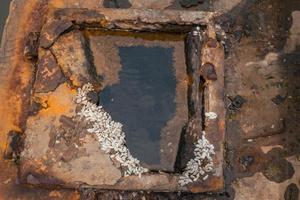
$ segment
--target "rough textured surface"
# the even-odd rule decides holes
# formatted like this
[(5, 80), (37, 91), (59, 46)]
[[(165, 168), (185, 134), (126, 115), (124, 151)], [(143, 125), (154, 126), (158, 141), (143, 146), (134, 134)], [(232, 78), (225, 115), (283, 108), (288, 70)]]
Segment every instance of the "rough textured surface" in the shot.
[[(63, 84), (50, 94), (40, 94), (36, 95), (42, 105), (46, 104), (48, 105), (36, 115), (31, 117), (27, 120), (27, 128), (25, 133), (26, 137), (25, 148), (21, 157), (21, 175), (20, 180), (25, 183), (38, 184), (43, 184), (48, 177), (52, 177), (57, 180), (66, 181), (75, 185), (80, 182), (90, 185), (111, 185), (116, 183), (121, 176), (120, 170), (114, 166), (109, 156), (100, 150), (98, 146), (98, 142), (90, 136), (86, 135), (80, 124), (76, 123), (70, 117), (74, 116), (76, 107), (74, 100), (74, 91), (69, 88), (67, 84)], [(31, 173), (40, 179), (33, 181)], [(45, 175), (45, 179), (41, 178)], [(56, 181), (52, 183), (58, 183)]]
[(49, 8), (82, 8), (95, 9), (103, 7), (103, 4), (104, 0), (84, 0), (86, 1), (78, 0), (52, 0), (48, 1)]
[[(26, 99), (31, 91), (27, 88), (32, 76), (33, 65), (23, 58), (23, 53), (25, 41), (25, 37), (31, 32), (39, 32), (41, 28), (45, 6), (45, 1), (22, 1), (11, 1), (10, 12), (11, 13), (7, 20), (7, 24), (3, 33), (0, 51), (0, 72), (1, 76), (0, 80), (1, 84), (0, 95), (1, 102), (0, 113), (5, 113), (6, 117), (1, 119), (0, 132), (0, 154), (3, 155), (4, 150), (6, 143), (7, 134), (12, 130), (20, 131), (24, 128), (25, 122), (24, 118), (27, 114), (27, 107), (29, 103)], [(11, 160), (5, 161), (1, 155), (0, 162), (1, 173), (0, 176), (0, 195), (2, 199), (33, 199), (38, 197), (40, 199), (55, 199), (60, 198), (71, 199), (78, 198), (78, 194), (75, 192), (59, 191), (43, 189), (33, 189), (20, 186), (16, 183), (17, 177), (17, 166)]]
[(95, 83), (96, 78), (93, 73), (93, 67), (88, 59), (88, 54), (86, 45), (87, 45), (85, 40), (81, 32), (75, 31), (76, 32), (71, 32), (60, 37), (56, 43), (51, 47), (51, 50), (63, 72), (66, 77), (71, 81), (72, 85), (77, 86), (81, 86), (87, 82)]
[(190, 33), (186, 35), (185, 40), (186, 46), (185, 44), (186, 66), (187, 76), (189, 77), (187, 97), (188, 99), (188, 121), (186, 127), (183, 131), (181, 139), (181, 148), (179, 149), (177, 163), (179, 169), (183, 169), (187, 164), (193, 157), (194, 145), (201, 137), (202, 131), (204, 131), (202, 113), (203, 108), (204, 88), (204, 83), (198, 73), (198, 72), (201, 67), (201, 56), (203, 44), (203, 30), (197, 30), (195, 27)]
[[(67, 8), (63, 9), (59, 9), (53, 10), (53, 16), (47, 20), (50, 20), (48, 21), (57, 20), (57, 27), (59, 27), (59, 20), (66, 20), (71, 21), (77, 25), (86, 26), (96, 28), (103, 28), (116, 29), (118, 28), (128, 30), (169, 30), (175, 32), (189, 31), (192, 25), (204, 25), (208, 24), (215, 15), (214, 13), (210, 12), (193, 11), (185, 12), (173, 10), (166, 10), (162, 11), (153, 9), (117, 9), (113, 10), (103, 8), (94, 10), (73, 8)], [(43, 29), (42, 36), (53, 32), (53, 27), (47, 27)], [(185, 27), (179, 27), (184, 25), (185, 26), (189, 26), (189, 28)], [(173, 25), (169, 27), (165, 25), (168, 24)], [(136, 21), (140, 21), (137, 25)], [(55, 39), (57, 37), (51, 36)]]
[(37, 32), (30, 32), (26, 38), (26, 42), (24, 48), (24, 56), (26, 59), (34, 61), (38, 56), (38, 51), (39, 43), (38, 45), (39, 39), (39, 33)]
[(60, 68), (57, 63), (55, 58), (50, 51), (48, 51), (40, 50), (39, 57), (40, 55), (39, 61), (37, 64), (37, 68), (35, 81), (34, 86), (34, 91), (38, 93), (40, 92), (42, 93), (46, 93), (55, 90), (61, 82), (65, 81), (65, 80), (64, 76)]
[(85, 183), (89, 185), (112, 185), (116, 183), (121, 177), (121, 173), (119, 169), (114, 166), (109, 156), (100, 150), (98, 142), (90, 136), (86, 136), (83, 140), (86, 144), (81, 147), (86, 150), (87, 155), (80, 157), (75, 158), (71, 160), (67, 163), (61, 162), (63, 163), (56, 163), (52, 166), (50, 170), (52, 175), (63, 180), (67, 180), (69, 182), (80, 182)]
[[(242, 108), (244, 112), (241, 114), (241, 118), (242, 128), (245, 133), (244, 137), (247, 139), (251, 138), (255, 138), (259, 136), (266, 136), (270, 135), (279, 134), (284, 131), (284, 120), (281, 116), (280, 110), (276, 104), (270, 102), (269, 97), (272, 96), (272, 97), (280, 94), (285, 95), (280, 86), (276, 87), (277, 85), (281, 84), (282, 77), (279, 73), (278, 56), (276, 53), (270, 53), (265, 56), (265, 58), (256, 62), (250, 61), (254, 58), (248, 58), (249, 60), (243, 59), (239, 65), (245, 65), (246, 67), (243, 71), (239, 71), (241, 80), (239, 80), (240, 86), (240, 95), (246, 99), (247, 99), (247, 103)], [(258, 85), (265, 85), (264, 94), (263, 96), (255, 93), (257, 89)], [(267, 112), (262, 113), (258, 116), (256, 110), (263, 107), (266, 110), (272, 110), (272, 116)], [(249, 54), (249, 51), (256, 51), (253, 49), (240, 49), (240, 54)], [(251, 82), (255, 78), (255, 83)], [(273, 85), (274, 87), (269, 87)]]
[(293, 168), (292, 164), (284, 159), (278, 159), (280, 160), (276, 160), (269, 162), (263, 172), (266, 178), (277, 183), (279, 183), (289, 179), (292, 178), (295, 172)]
[[(70, 88), (69, 83), (73, 87), (82, 85), (86, 82), (96, 83), (93, 71), (93, 60), (88, 49), (88, 42), (84, 37), (80, 31), (76, 30), (65, 33), (64, 31), (54, 32), (61, 29), (59, 21), (67, 20), (72, 22), (85, 28), (90, 26), (95, 27), (108, 27), (104, 20), (127, 30), (137, 29), (138, 30), (161, 30), (166, 23), (172, 23), (172, 29), (187, 25), (206, 23), (205, 20), (212, 16), (211, 13), (206, 13), (192, 12), (186, 13), (178, 11), (168, 11), (160, 12), (153, 10), (122, 10), (111, 12), (111, 10), (61, 9), (50, 13), (55, 17), (49, 17), (47, 23), (53, 19), (58, 21), (57, 25), (43, 27), (41, 37), (47, 38), (48, 46), (44, 46), (46, 49), (50, 47), (51, 52), (54, 56), (67, 79), (66, 83), (60, 85), (54, 92), (35, 94), (33, 95), (34, 101), (38, 102), (42, 108), (36, 115), (30, 118), (39, 118), (43, 113), (47, 114), (42, 121), (47, 121), (47, 118), (54, 117), (55, 122), (51, 123), (50, 127), (41, 123), (37, 126), (29, 123), (27, 134), (33, 136), (28, 138), (24, 153), (21, 159), (20, 176), (20, 182), (41, 185), (63, 185), (69, 187), (79, 186), (78, 177), (75, 172), (85, 173), (82, 166), (70, 168), (68, 174), (62, 163), (56, 165), (57, 162), (67, 162), (80, 165), (80, 161), (73, 161), (84, 156), (86, 152), (83, 149), (79, 148), (82, 137), (80, 133), (84, 132), (85, 125), (72, 125), (72, 119), (68, 119), (61, 115), (66, 115), (70, 118), (68, 109), (74, 105), (68, 97), (73, 96), (74, 90)], [(116, 181), (120, 176), (114, 172), (110, 174), (110, 178), (101, 175), (103, 179), (97, 180), (90, 174), (82, 180), (88, 185), (96, 184), (98, 188), (109, 189), (146, 189), (158, 191), (163, 191), (174, 190), (198, 192), (213, 190), (213, 191), (223, 189), (223, 177), (220, 171), (222, 164), (217, 158), (216, 163), (217, 171), (204, 182), (198, 182), (185, 187), (178, 187), (178, 175), (155, 173), (143, 176), (145, 179), (133, 176)], [(33, 143), (36, 137), (40, 140), (35, 133), (44, 127), (48, 127), (47, 132), (49, 136), (48, 147), (43, 144), (39, 145)], [(172, 159), (166, 158), (165, 161), (174, 163), (175, 158), (176, 146), (167, 149), (175, 152), (171, 154)], [(168, 134), (170, 132), (169, 125), (178, 125), (175, 120), (166, 127), (166, 138)], [(134, 23), (138, 18), (143, 24), (138, 26)], [(222, 158), (222, 150), (218, 147), (218, 157)], [(37, 153), (37, 158), (35, 161), (32, 149)], [(60, 125), (61, 121), (67, 121), (67, 128), (64, 124)], [(222, 65), (218, 63), (219, 70), (223, 70)], [(179, 78), (184, 81), (184, 77), (180, 74)], [(179, 138), (178, 136), (174, 143), (178, 143)], [(216, 96), (215, 99), (220, 99), (220, 96)], [(100, 161), (95, 164), (103, 164)], [(221, 121), (224, 116), (220, 115)], [(129, 179), (131, 184), (126, 183)], [(128, 24), (124, 26), (123, 21)], [(217, 110), (225, 108), (218, 107)], [(41, 155), (46, 153), (46, 157)], [(223, 56), (219, 57), (222, 61)], [(178, 101), (183, 102), (181, 98)], [(166, 27), (166, 31), (170, 30)], [(223, 82), (215, 82), (218, 84)], [(96, 170), (99, 168), (92, 168)], [(109, 185), (115, 183), (115, 185)]]
[(213, 4), (214, 10), (225, 13), (229, 11), (237, 6), (242, 3), (242, 0), (229, 0), (231, 1), (225, 0), (217, 0), (213, 1)]
[[(286, 159), (293, 164), (294, 175), (290, 174), (291, 179), (287, 180), (286, 172), (290, 169), (290, 164), (283, 168), (275, 167), (271, 174), (277, 174), (277, 178), (284, 182), (277, 183), (266, 178), (262, 172), (273, 162), (299, 153), (299, 143), (296, 138), (298, 138), (299, 126), (295, 123), (299, 117), (299, 97), (296, 91), (299, 85), (296, 80), (299, 73), (297, 65), (299, 50), (294, 50), (292, 54), (283, 52), (287, 42), (292, 35), (288, 30), (299, 20), (295, 19), (291, 21), (294, 11), (300, 9), (299, 1), (292, 1), (287, 4), (281, 1), (264, 1), (257, 4), (250, 4), (235, 8), (232, 12), (228, 13), (227, 17), (234, 17), (233, 27), (226, 29), (233, 31), (234, 35), (229, 35), (230, 44), (226, 43), (230, 48), (225, 65), (227, 69), (225, 79), (227, 96), (234, 96), (242, 93), (246, 101), (239, 110), (228, 112), (227, 121), (227, 162), (230, 163), (225, 171), (230, 181), (236, 181), (233, 187), (228, 183), (228, 189), (234, 193), (236, 199), (284, 199), (284, 195), (287, 185), (293, 182), (299, 186), (298, 181), (299, 177), (298, 172), (299, 160), (294, 158), (292, 163), (289, 159)], [(246, 156), (253, 156), (254, 161), (246, 168), (238, 162), (233, 162), (237, 157), (242, 158)], [(288, 93), (287, 98), (278, 106), (271, 100), (279, 94), (283, 96)], [(280, 127), (283, 118), (284, 130)], [(280, 162), (286, 163), (285, 159)]]
[[(298, 133), (299, 128), (297, 124), (299, 116), (299, 89), (298, 72), (299, 60), (299, 49), (294, 41), (298, 41), (297, 27), (299, 20), (298, 14), (300, 7), (298, 0), (284, 1), (277, 0), (255, 1), (233, 1), (218, 0), (213, 1), (215, 10), (226, 14), (218, 21), (227, 34), (227, 39), (224, 43), (227, 54), (225, 83), (227, 95), (234, 96), (244, 89), (236, 90), (235, 84), (239, 82), (234, 76), (245, 69), (245, 64), (236, 60), (247, 60), (255, 62), (265, 59), (265, 54), (272, 52), (279, 53), (279, 63), (280, 69), (279, 73), (283, 75), (284, 83), (288, 83), (286, 88), (289, 94), (284, 102), (279, 105), (280, 111), (284, 118), (286, 130), (281, 134), (270, 134), (266, 137), (257, 135), (253, 140), (244, 139), (247, 134), (241, 128), (240, 115), (243, 115), (245, 103), (240, 110), (228, 113), (226, 147), (226, 163), (225, 167), (226, 183), (226, 193), (203, 194), (175, 193), (156, 193), (111, 191), (103, 190), (95, 192), (99, 199), (120, 199), (124, 198), (139, 199), (153, 199), (157, 198), (174, 199), (262, 199), (284, 199), (284, 194), (288, 185), (292, 182), (299, 186), (299, 174), (295, 173), (293, 178), (278, 185), (267, 179), (262, 174), (258, 176), (256, 172), (263, 170), (265, 164), (270, 158), (269, 152), (278, 147), (282, 150), (275, 153), (276, 156), (285, 157), (296, 154), (299, 150)], [(1, 77), (0, 101), (2, 102), (0, 110), (6, 117), (1, 118), (0, 129), (0, 152), (6, 145), (6, 135), (11, 129), (22, 130), (25, 122), (26, 108), (29, 102), (24, 101), (30, 90), (26, 90), (33, 66), (26, 61), (22, 60), (25, 37), (32, 31), (39, 31), (41, 27), (39, 23), (46, 15), (41, 6), (45, 1), (28, 0), (13, 1), (11, 12), (3, 37), (0, 53)], [(73, 191), (30, 188), (15, 184), (16, 176), (16, 166), (10, 161), (0, 160), (0, 166), (2, 171), (0, 177), (0, 195), (5, 199), (79, 199), (79, 194)], [(49, 7), (62, 8), (84, 8), (96, 9), (102, 5), (102, 1), (96, 0), (49, 0)], [(277, 113), (273, 106), (266, 110), (262, 105), (256, 108), (258, 117), (262, 113), (269, 112), (268, 117), (272, 117), (273, 112)], [(265, 95), (264, 82), (259, 82), (258, 87), (255, 92), (259, 92), (260, 96), (269, 96), (269, 91)], [(299, 161), (295, 160), (292, 164), (296, 173), (298, 171)], [(256, 76), (244, 76), (249, 78), (252, 82), (256, 82)], [(255, 160), (249, 163), (245, 162), (250, 155)], [(242, 187), (231, 187), (234, 180)], [(270, 101), (278, 94), (270, 95)], [(283, 54), (283, 46), (288, 50)], [(17, 88), (15, 82), (21, 83)], [(240, 53), (244, 48), (246, 53)], [(255, 189), (250, 189), (258, 184)], [(289, 29), (294, 26), (293, 31)], [(286, 45), (286, 40), (290, 41)], [(262, 117), (262, 121), (267, 120)], [(21, 113), (23, 117), (19, 118)]]
[(203, 0), (181, 0), (180, 2), (181, 6), (187, 8), (195, 6), (199, 3), (203, 3)]
[(130, 0), (130, 4), (131, 3), (133, 8), (137, 8), (142, 9), (146, 8), (151, 9), (156, 9), (161, 10), (165, 9), (170, 6), (171, 6), (174, 1), (175, 0), (167, 0), (163, 1), (157, 0)]
[(296, 184), (292, 183), (288, 185), (284, 194), (284, 199), (287, 200), (297, 200), (299, 197), (299, 190)]
[[(72, 100), (74, 90), (70, 89), (67, 83), (63, 83), (53, 92), (47, 93), (35, 94), (35, 99), (44, 107), (36, 116), (30, 117), (37, 120), (45, 111), (47, 114), (38, 126), (28, 123), (26, 135), (28, 135), (25, 150), (21, 160), (20, 179), (22, 183), (28, 183), (36, 185), (63, 185), (69, 187), (75, 187), (79, 186), (80, 182), (84, 182), (87, 187), (93, 187), (105, 189), (134, 190), (175, 191), (186, 191), (199, 192), (213, 190), (219, 190), (223, 188), (222, 164), (221, 160), (222, 154), (222, 150), (217, 143), (217, 155), (215, 162), (216, 169), (212, 175), (206, 180), (202, 181), (182, 187), (178, 186), (178, 178), (179, 174), (153, 173), (144, 175), (141, 178), (137, 176), (123, 177), (122, 179), (118, 169), (113, 170), (113, 166), (108, 156), (99, 152), (94, 154), (92, 149), (88, 149), (93, 146), (93, 142), (87, 142), (81, 135), (85, 130), (86, 125), (75, 125), (70, 117), (74, 116), (74, 104)], [(70, 51), (59, 38), (51, 48), (55, 55), (59, 54), (60, 58), (58, 62), (63, 70), (66, 67), (77, 66), (77, 61), (80, 67), (84, 68), (81, 61), (87, 58), (82, 53), (79, 58), (69, 54), (73, 48)], [(177, 148), (176, 146), (168, 147), (165, 143), (171, 141), (175, 144), (178, 143), (180, 134), (175, 138), (168, 134), (173, 126), (183, 126), (184, 120), (179, 125), (178, 121), (185, 112), (178, 111), (179, 115), (174, 117), (164, 130), (162, 148), (168, 150)], [(49, 143), (47, 148), (44, 144), (36, 144), (32, 141), (39, 141), (43, 136), (37, 134), (41, 128), (49, 127), (44, 132), (48, 135), (45, 143)], [(175, 152), (167, 156), (162, 156), (163, 164), (169, 167), (169, 163), (174, 163), (176, 155)], [(179, 49), (183, 49), (181, 45), (174, 43), (176, 48), (175, 55), (175, 65), (182, 65), (179, 59), (181, 57)], [(184, 80), (184, 68), (176, 68), (175, 72), (179, 79)], [(177, 92), (178, 97), (177, 100), (180, 105), (187, 100)], [(67, 50), (65, 55), (58, 53), (57, 45)], [(222, 64), (217, 61), (218, 71), (222, 74)], [(49, 117), (54, 117), (55, 122), (45, 123)], [(71, 32), (60, 37), (73, 37)], [(180, 84), (178, 84), (178, 92), (185, 87)], [(81, 140), (88, 146), (81, 148)], [(217, 84), (221, 89), (222, 77)], [(219, 138), (218, 142), (222, 142), (221, 136), (210, 136)], [(220, 111), (225, 108), (216, 107), (216, 111)], [(70, 40), (67, 44), (74, 45), (74, 41)], [(223, 60), (222, 51), (217, 54), (221, 53), (219, 58)], [(70, 64), (72, 60), (73, 57), (75, 65)], [(101, 175), (95, 177), (95, 174), (99, 174), (101, 168)], [(70, 80), (73, 84), (75, 83), (71, 76)], [(220, 113), (219, 120), (224, 119)], [(120, 45), (124, 45), (124, 41), (120, 41)], [(78, 73), (77, 68), (72, 75)], [(64, 67), (60, 62), (67, 63)], [(65, 120), (66, 124), (59, 125)], [(217, 60), (210, 60), (213, 64)], [(217, 95), (214, 99), (221, 99)], [(86, 156), (86, 154), (92, 154), (94, 156)], [(85, 177), (79, 176), (86, 173)], [(72, 110), (68, 111), (71, 105)], [(215, 108), (215, 104), (210, 107)], [(67, 114), (67, 118), (62, 116)], [(35, 159), (35, 153), (38, 155)], [(68, 59), (67, 55), (71, 55)], [(32, 121), (29, 118), (28, 122)], [(98, 158), (102, 155), (101, 159)], [(212, 132), (210, 134), (216, 134)]]
[[(202, 63), (212, 63), (215, 67), (216, 72), (217, 76), (217, 80), (207, 80), (206, 85), (204, 103), (206, 104), (204, 105), (205, 113), (212, 112), (216, 113), (217, 117), (216, 119), (205, 118), (205, 130), (208, 140), (215, 146), (215, 151), (220, 152), (215, 155), (214, 160), (214, 164), (216, 167), (214, 174), (214, 176), (221, 176), (223, 173), (223, 168), (222, 164), (224, 161), (223, 155), (224, 149), (225, 129), (226, 131), (225, 118), (226, 112), (223, 98), (224, 90), (224, 51), (223, 47), (219, 44), (215, 47), (211, 47), (206, 43), (204, 49), (202, 56)], [(209, 27), (208, 30), (208, 36), (213, 39), (215, 39), (215, 33), (213, 29)]]
[[(21, 131), (24, 126), (27, 113), (26, 108), (28, 106), (29, 102), (27, 98), (30, 92), (29, 86), (31, 82), (33, 73), (32, 72), (33, 66), (31, 62), (24, 59), (23, 51), (27, 35), (31, 32), (38, 32), (41, 27), (41, 21), (35, 21), (32, 16), (42, 19), (41, 17), (44, 1), (31, 1), (30, 3), (23, 1), (17, 2), (13, 1), (11, 8), (11, 13), (15, 13), (13, 17), (8, 17), (8, 22), (3, 35), (3, 41), (1, 44), (0, 56), (1, 86), (0, 93), (2, 105), (0, 109), (0, 113), (6, 113), (6, 117), (1, 120), (3, 120), (0, 126), (0, 145), (3, 149), (6, 145), (6, 134), (11, 130)], [(15, 26), (20, 28), (16, 31)]]
[(43, 27), (42, 32), (45, 28), (47, 31), (47, 32), (41, 35), (40, 40), (40, 46), (44, 48), (48, 48), (52, 45), (59, 35), (61, 35), (61, 34), (69, 29), (71, 29), (72, 25), (73, 25), (71, 21), (65, 20), (49, 20)]
[[(207, 12), (195, 11), (187, 12), (168, 10), (161, 11), (156, 9), (116, 9), (114, 10), (102, 8), (97, 9), (75, 8), (71, 8), (57, 9), (53, 9), (50, 16), (48, 16), (47, 20), (41, 31), (40, 44), (43, 48), (49, 48), (57, 39), (62, 33), (67, 32), (78, 26), (84, 27), (97, 28), (120, 29), (127, 30), (144, 31), (159, 30), (175, 32), (188, 32), (193, 25), (207, 25), (214, 16), (213, 12)], [(139, 20), (139, 24), (135, 22)]]
[(58, 125), (59, 121), (59, 114), (70, 115), (75, 112), (75, 108), (72, 97), (72, 91), (65, 83), (59, 87), (51, 94), (43, 93), (38, 94), (35, 98), (44, 108), (36, 115), (28, 118), (26, 126), (27, 128), (25, 134), (27, 137), (25, 144), (25, 149), (23, 153), (23, 158), (32, 158), (39, 159), (43, 157), (47, 152), (49, 150), (50, 134), (53, 128)]
[(130, 8), (132, 6), (128, 0), (104, 0), (103, 5), (106, 8)]
[(237, 199), (243, 199), (241, 200), (248, 199), (246, 200), (264, 199), (268, 200), (275, 199), (284, 199), (286, 187), (291, 183), (295, 183), (299, 184), (297, 182), (299, 175), (299, 165), (296, 163), (298, 162), (295, 157), (293, 157), (289, 159), (289, 161), (294, 164), (295, 169), (297, 172), (290, 180), (282, 182), (283, 183), (276, 183), (268, 180), (263, 174), (259, 173), (254, 174), (252, 177), (247, 177), (242, 179), (238, 179), (237, 181), (233, 183), (233, 187), (234, 187), (236, 192), (235, 197)]
[[(33, 159), (41, 159), (46, 153), (48, 149), (48, 145), (50, 140), (50, 132), (52, 127), (53, 129), (53, 125), (52, 125), (55, 121), (55, 117), (50, 117), (46, 116), (44, 117), (37, 117), (29, 118), (27, 121), (27, 128), (25, 133), (26, 135), (26, 139), (25, 148), (22, 154), (23, 159), (24, 158)], [(38, 142), (35, 141), (40, 141)]]
[[(178, 24), (170, 29), (176, 32), (178, 28), (185, 25), (190, 26), (194, 24), (204, 24), (208, 22), (208, 18), (212, 17), (212, 13), (192, 12), (186, 13), (178, 11), (170, 11), (160, 12), (153, 10), (120, 10), (117, 12), (112, 12), (104, 9), (100, 12), (80, 9), (65, 9), (53, 11), (54, 18), (47, 20), (47, 24), (43, 27), (41, 35), (41, 48), (50, 49), (68, 82), (56, 87), (55, 91), (46, 93), (34, 93), (32, 97), (34, 101), (41, 105), (41, 110), (35, 111), (35, 115), (30, 117), (27, 122), (26, 135), (28, 135), (21, 160), (20, 173), (20, 182), (38, 185), (64, 185), (71, 187), (79, 185), (78, 178), (75, 174), (79, 172), (82, 173), (90, 166), (83, 166), (81, 161), (75, 159), (85, 157), (85, 151), (76, 146), (80, 146), (74, 134), (62, 124), (61, 120), (66, 118), (61, 116), (63, 115), (70, 117), (74, 114), (74, 108), (71, 99), (74, 90), (70, 88), (69, 83), (73, 86), (80, 86), (85, 82), (93, 82), (88, 68), (92, 68), (86, 48), (86, 42), (80, 32), (76, 31), (67, 33), (72, 26), (69, 22), (85, 26), (94, 25), (98, 23), (102, 26), (94, 26), (96, 27), (109, 26), (103, 22), (105, 13), (106, 21), (117, 27), (132, 30), (159, 30), (165, 27), (166, 23)], [(217, 190), (222, 188), (223, 184), (223, 180), (222, 176), (211, 177), (204, 183), (198, 183), (197, 186), (180, 188), (178, 187), (177, 176), (164, 174), (153, 174), (144, 176), (145, 179), (134, 177), (124, 178), (116, 183), (121, 173), (117, 170), (107, 177), (102, 175), (100, 180), (92, 176), (93, 172), (81, 180), (89, 185), (97, 184), (100, 188), (123, 189), (145, 189), (161, 191), (178, 190), (188, 191), (189, 190), (198, 191)], [(141, 20), (143, 26), (137, 26), (135, 22), (137, 19)], [(96, 164), (110, 166), (106, 163), (96, 162), (92, 167)], [(72, 167), (68, 168), (62, 164), (68, 162)], [(42, 140), (43, 137), (45, 143), (35, 143), (34, 141)], [(101, 161), (110, 161), (104, 157)], [(111, 187), (107, 185), (115, 183), (117, 184)], [(75, 128), (75, 134), (80, 129)], [(72, 163), (76, 162), (76, 168)], [(44, 135), (38, 133), (43, 131)], [(38, 120), (38, 124), (33, 123)], [(109, 174), (104, 171), (105, 175)], [(92, 168), (96, 170), (100, 168)]]

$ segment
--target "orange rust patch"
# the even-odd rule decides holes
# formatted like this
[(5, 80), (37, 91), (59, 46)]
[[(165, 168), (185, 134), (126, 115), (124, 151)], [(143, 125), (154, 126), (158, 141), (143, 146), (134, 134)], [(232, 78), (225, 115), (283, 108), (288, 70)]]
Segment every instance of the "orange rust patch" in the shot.
[(72, 112), (74, 108), (74, 103), (72, 98), (70, 97), (75, 97), (76, 93), (76, 90), (71, 88), (67, 83), (65, 83), (61, 85), (53, 92), (36, 94), (36, 96), (40, 104), (48, 106), (46, 108), (41, 110), (39, 113), (41, 116), (44, 115), (50, 115), (55, 116)]
[[(26, 115), (24, 108), (28, 102), (29, 85), (31, 80), (33, 67), (30, 63), (24, 61), (23, 56), (23, 50), (27, 33), (39, 29), (40, 21), (35, 16), (37, 11), (45, 1), (35, 0), (30, 0), (18, 7), (16, 2), (12, 2), (13, 6), (10, 7), (10, 12), (14, 15), (8, 19), (8, 23), (6, 28), (8, 32), (5, 32), (7, 38), (11, 34), (13, 35), (4, 44), (10, 49), (3, 53), (9, 55), (9, 61), (0, 67), (5, 69), (1, 74), (0, 103), (1, 101), (0, 109), (1, 113), (6, 115), (0, 119), (0, 150), (4, 149), (6, 145), (6, 141), (7, 133), (11, 130), (21, 131), (22, 116)], [(12, 27), (19, 27), (16, 29), (12, 29)], [(22, 18), (18, 16), (22, 14)], [(14, 19), (18, 17), (18, 21)]]
[(52, 8), (62, 8), (66, 6), (64, 1), (60, 0), (52, 0), (51, 2), (50, 0), (49, 7)]
[[(174, 41), (174, 42), (183, 41), (185, 36), (186, 35), (182, 34), (159, 32), (147, 33), (141, 32), (137, 32), (119, 31), (121, 30), (116, 31), (104, 30), (106, 31), (89, 30), (85, 30), (84, 33), (87, 36), (112, 36), (127, 37), (131, 37), (138, 38), (150, 41), (169, 41), (167, 42)], [(104, 20), (100, 23), (106, 23), (108, 22)]]

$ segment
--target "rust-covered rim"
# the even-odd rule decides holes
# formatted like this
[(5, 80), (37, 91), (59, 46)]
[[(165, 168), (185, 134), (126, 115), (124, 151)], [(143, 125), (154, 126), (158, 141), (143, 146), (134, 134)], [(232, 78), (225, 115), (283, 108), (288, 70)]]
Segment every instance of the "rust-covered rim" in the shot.
[[(113, 185), (91, 185), (75, 182), (69, 182), (49, 173), (48, 169), (40, 170), (45, 166), (28, 159), (22, 161), (19, 172), (20, 182), (35, 185), (48, 185), (68, 187), (75, 187), (107, 189), (130, 190), (173, 191), (187, 191), (194, 192), (217, 191), (223, 190), (224, 182), (222, 166), (223, 160), (223, 146), (225, 127), (225, 109), (223, 104), (224, 74), (223, 64), (224, 56), (222, 45), (217, 42), (214, 27), (212, 21), (214, 16), (211, 12), (189, 11), (174, 11), (168, 10), (164, 11), (131, 9), (122, 10), (106, 9), (93, 10), (83, 9), (57, 9), (49, 12), (46, 21), (43, 25), (38, 37), (35, 39), (36, 34), (30, 34), (26, 43), (24, 56), (33, 63), (46, 62), (41, 60), (46, 58), (41, 56), (48, 55), (53, 56), (53, 46), (57, 43), (58, 39), (66, 34), (87, 29), (100, 30), (120, 30), (132, 32), (138, 31), (147, 32), (157, 32), (180, 33), (187, 34), (185, 41), (186, 51), (186, 59), (188, 82), (189, 119), (186, 132), (181, 139), (188, 145), (178, 150), (179, 161), (186, 153), (193, 155), (194, 144), (202, 136), (202, 132), (205, 131), (207, 137), (215, 147), (215, 154), (213, 160), (215, 167), (214, 173), (203, 181), (199, 181), (183, 186), (178, 185), (179, 174), (173, 173), (156, 173), (152, 172), (138, 177), (122, 177), (118, 182)], [(64, 74), (66, 80), (59, 79), (59, 83), (66, 81), (74, 89), (82, 86), (88, 82), (92, 83), (97, 91), (101, 86), (93, 76), (86, 71), (86, 76), (79, 73), (77, 79)], [(205, 79), (208, 75), (202, 70), (202, 65), (206, 66), (208, 62), (213, 67), (213, 71), (216, 76), (213, 80)], [(211, 113), (212, 112), (218, 117), (210, 118), (205, 117), (205, 112)], [(210, 45), (212, 40), (215, 41), (216, 45)], [(62, 116), (64, 112), (56, 114)], [(35, 99), (35, 94), (31, 97)], [(38, 49), (35, 45), (39, 44)], [(55, 61), (52, 57), (51, 62)], [(181, 166), (182, 162), (177, 164)]]
[(64, 9), (56, 9), (51, 11), (46, 22), (43, 26), (41, 33), (40, 46), (44, 48), (49, 48), (54, 43), (58, 36), (67, 31), (76, 28), (74, 27), (87, 28), (116, 30), (137, 31), (150, 31), (155, 32), (159, 31), (176, 33), (177, 32), (181, 33), (185, 32), (186, 33), (190, 31), (193, 26), (206, 26), (211, 23), (216, 14), (212, 12), (194, 11), (186, 11), (166, 10), (162, 11), (150, 9), (103, 9), (92, 10), (76, 8), (66, 8)]

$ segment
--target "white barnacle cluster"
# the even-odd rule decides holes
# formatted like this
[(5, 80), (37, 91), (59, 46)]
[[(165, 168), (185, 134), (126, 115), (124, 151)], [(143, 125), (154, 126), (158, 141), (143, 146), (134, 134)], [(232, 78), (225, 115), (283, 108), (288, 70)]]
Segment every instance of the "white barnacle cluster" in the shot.
[(213, 162), (212, 155), (216, 154), (215, 153), (214, 150), (214, 146), (207, 140), (205, 136), (205, 132), (203, 132), (202, 138), (200, 138), (197, 142), (195, 146), (194, 153), (194, 158), (190, 160), (189, 161), (181, 176), (179, 178), (179, 185), (182, 186), (196, 181), (200, 179), (201, 177), (203, 181), (208, 178), (208, 174), (206, 173), (212, 172), (213, 168)]
[(214, 119), (218, 118), (217, 117), (217, 114), (214, 112), (206, 112), (205, 114), (205, 118), (206, 117), (211, 120)]
[(118, 122), (113, 121), (111, 117), (102, 107), (90, 102), (87, 96), (88, 92), (93, 91), (93, 86), (89, 83), (80, 88), (79, 87), (75, 101), (77, 104), (81, 104), (83, 106), (80, 112), (77, 113), (78, 116), (84, 119), (92, 125), (92, 128), (87, 129), (88, 132), (96, 135), (98, 140), (100, 143), (100, 148), (107, 153), (110, 153), (112, 158), (116, 159), (120, 163), (122, 167), (126, 168), (125, 176), (133, 175), (137, 175), (141, 176), (141, 174), (147, 172), (148, 170), (140, 165), (140, 161), (133, 157), (126, 146), (125, 134), (122, 130), (122, 124)]

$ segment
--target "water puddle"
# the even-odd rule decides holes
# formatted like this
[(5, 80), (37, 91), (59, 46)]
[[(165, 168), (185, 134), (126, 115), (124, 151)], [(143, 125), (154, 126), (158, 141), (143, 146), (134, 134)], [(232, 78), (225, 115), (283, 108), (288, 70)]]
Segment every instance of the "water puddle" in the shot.
[(100, 93), (100, 103), (115, 121), (121, 122), (126, 136), (127, 145), (132, 155), (141, 161), (143, 165), (151, 169), (173, 171), (176, 158), (181, 131), (187, 120), (187, 94), (186, 71), (184, 51), (184, 41), (173, 36), (167, 37), (171, 40), (162, 40), (155, 35), (148, 34), (128, 35), (125, 33), (115, 34), (93, 34), (88, 33), (88, 37), (94, 64), (98, 75), (102, 76), (102, 80), (103, 89)]
[(176, 88), (176, 79), (173, 67), (172, 58), (173, 50), (169, 48), (136, 46), (134, 47), (120, 47), (119, 50), (121, 61), (122, 69), (119, 74), (120, 82), (104, 89), (100, 94), (100, 102), (104, 107), (106, 111), (110, 113), (114, 120), (121, 122), (125, 131), (127, 144), (133, 155), (135, 157), (149, 164), (160, 164), (160, 133), (162, 129), (175, 114), (176, 108), (175, 102)]

